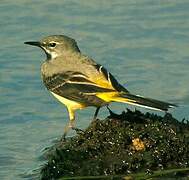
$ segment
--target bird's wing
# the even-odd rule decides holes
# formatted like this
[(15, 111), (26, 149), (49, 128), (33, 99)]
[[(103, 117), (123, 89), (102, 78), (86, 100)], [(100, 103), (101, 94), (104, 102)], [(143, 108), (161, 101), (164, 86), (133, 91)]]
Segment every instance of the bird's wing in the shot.
[(128, 93), (129, 91), (125, 88), (116, 80), (112, 74), (105, 69), (102, 65), (96, 64), (94, 65), (93, 66), (97, 72), (97, 74), (93, 73), (92, 74), (89, 78), (94, 84), (95, 82), (95, 84), (108, 89), (112, 89), (119, 92), (124, 92)]
[(109, 92), (114, 90), (112, 88), (104, 87), (103, 85), (95, 83), (96, 82), (91, 81), (89, 77), (79, 72), (66, 71), (66, 72), (59, 73), (49, 77), (43, 77), (44, 83), (49, 90), (53, 91), (60, 88), (61, 87), (67, 86), (69, 85), (74, 87), (75, 86), (79, 87), (77, 88), (75, 89), (81, 89), (82, 87), (82, 91), (80, 92)]
[(102, 100), (95, 96), (96, 93), (112, 92), (116, 90), (114, 90), (103, 87), (91, 81), (90, 80), (87, 76), (79, 72), (66, 71), (61, 73), (55, 74), (53, 76), (47, 77), (43, 76), (43, 81), (48, 90), (58, 95), (69, 99), (75, 101), (86, 104), (96, 104), (101, 103)]
[(86, 58), (84, 63), (81, 63), (83, 66), (80, 67), (84, 69), (78, 69), (78, 71), (70, 70), (73, 68), (69, 68), (69, 70), (65, 71), (60, 72), (49, 77), (43, 77), (44, 84), (46, 85), (47, 89), (56, 94), (63, 97), (79, 102), (84, 103), (91, 101), (95, 101), (99, 99), (100, 99), (101, 102), (103, 98), (100, 98), (96, 96), (97, 94), (110, 93), (124, 92), (128, 92), (123, 86), (119, 84), (117, 80), (114, 78), (112, 74), (107, 71), (104, 67), (100, 65), (95, 63), (93, 60)]

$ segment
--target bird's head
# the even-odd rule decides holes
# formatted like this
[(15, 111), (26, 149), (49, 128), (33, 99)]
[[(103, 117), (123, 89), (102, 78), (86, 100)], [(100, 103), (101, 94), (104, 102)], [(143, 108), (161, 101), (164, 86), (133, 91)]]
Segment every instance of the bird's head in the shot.
[(68, 52), (80, 52), (80, 51), (75, 40), (67, 36), (63, 35), (52, 35), (47, 37), (46, 37), (39, 41), (33, 41), (25, 42), (25, 44), (27, 44), (35, 46), (42, 48), (45, 52), (48, 60), (53, 59), (64, 54)]

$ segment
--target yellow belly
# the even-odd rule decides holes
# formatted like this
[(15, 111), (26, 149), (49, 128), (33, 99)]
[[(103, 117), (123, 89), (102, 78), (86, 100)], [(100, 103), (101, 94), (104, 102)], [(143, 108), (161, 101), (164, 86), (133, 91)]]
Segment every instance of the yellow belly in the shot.
[(56, 98), (62, 103), (69, 108), (73, 110), (80, 109), (82, 109), (86, 107), (86, 106), (82, 104), (68, 99), (58, 95), (50, 91), (53, 95), (55, 98)]

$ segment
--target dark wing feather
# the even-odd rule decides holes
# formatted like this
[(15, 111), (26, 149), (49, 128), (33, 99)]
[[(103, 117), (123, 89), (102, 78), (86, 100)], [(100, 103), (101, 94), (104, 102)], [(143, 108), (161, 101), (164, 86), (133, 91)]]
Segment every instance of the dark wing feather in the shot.
[(104, 92), (111, 92), (114, 90), (103, 88), (99, 86), (87, 79), (88, 77), (85, 75), (81, 73), (68, 71), (68, 72), (56, 74), (50, 77), (47, 77), (43, 76), (43, 81), (48, 90), (58, 95), (74, 101), (90, 105), (96, 105), (96, 106), (100, 105), (105, 102), (101, 99), (95, 96), (95, 93)]
[(106, 79), (113, 87), (116, 91), (121, 92), (129, 92), (127, 89), (120, 84), (118, 82), (111, 73), (106, 70), (102, 65), (98, 64), (94, 65), (94, 66), (98, 72), (102, 74)]

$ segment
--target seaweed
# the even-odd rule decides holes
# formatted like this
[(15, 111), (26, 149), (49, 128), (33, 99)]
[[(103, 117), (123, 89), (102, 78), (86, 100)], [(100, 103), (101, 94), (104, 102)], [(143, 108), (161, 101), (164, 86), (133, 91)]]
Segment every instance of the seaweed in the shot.
[(92, 122), (85, 130), (80, 132), (76, 135), (63, 141), (61, 140), (46, 151), (45, 155), (47, 162), (41, 169), (41, 179), (51, 179), (66, 178), (81, 179), (81, 177), (88, 177), (87, 179), (98, 177), (101, 179), (105, 179), (108, 177), (120, 178), (127, 177), (136, 177), (142, 173), (147, 176), (151, 176), (157, 174), (165, 174), (165, 172), (173, 172), (173, 169), (177, 169), (179, 173), (175, 170), (175, 175), (182, 174), (180, 170), (188, 170), (189, 166), (189, 123), (187, 120), (179, 121), (167, 112), (164, 117), (149, 113), (148, 112), (144, 114), (137, 110), (133, 111), (128, 110), (119, 115), (110, 111), (110, 116), (103, 120), (97, 120)]

